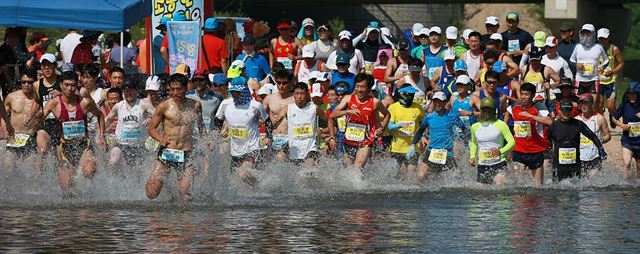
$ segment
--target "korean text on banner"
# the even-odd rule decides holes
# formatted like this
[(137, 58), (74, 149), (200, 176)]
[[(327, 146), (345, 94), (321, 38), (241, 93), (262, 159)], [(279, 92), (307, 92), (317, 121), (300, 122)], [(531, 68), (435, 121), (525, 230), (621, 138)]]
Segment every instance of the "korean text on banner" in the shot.
[(167, 26), (167, 30), (169, 47), (169, 64), (171, 73), (174, 73), (177, 66), (183, 63), (188, 65), (191, 70), (191, 76), (197, 67), (197, 61), (200, 42), (200, 27), (198, 21), (170, 21)]
[[(191, 20), (200, 22), (200, 26), (204, 25), (203, 24), (202, 16), (204, 12), (203, 0), (152, 0), (151, 3), (153, 4), (151, 16), (152, 28), (158, 25), (162, 17), (167, 17), (173, 19), (173, 16), (177, 13), (183, 13), (187, 20)], [(152, 29), (153, 34), (152, 38), (154, 38), (160, 34), (160, 31), (156, 29)]]

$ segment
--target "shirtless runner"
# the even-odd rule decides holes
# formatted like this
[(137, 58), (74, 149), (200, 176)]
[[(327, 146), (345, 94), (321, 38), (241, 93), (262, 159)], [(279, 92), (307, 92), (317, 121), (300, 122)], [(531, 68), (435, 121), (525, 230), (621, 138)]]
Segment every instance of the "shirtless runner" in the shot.
[[(191, 200), (191, 196), (189, 192), (192, 183), (194, 172), (194, 166), (198, 165), (195, 161), (196, 158), (189, 158), (195, 148), (192, 137), (193, 131), (193, 123), (197, 121), (198, 130), (200, 130), (200, 138), (206, 142), (207, 146), (211, 147), (211, 143), (205, 134), (201, 112), (201, 103), (185, 97), (188, 83), (188, 78), (181, 74), (174, 74), (169, 77), (170, 98), (160, 103), (157, 108), (152, 118), (148, 131), (150, 136), (159, 141), (161, 146), (158, 152), (158, 156), (154, 167), (145, 186), (146, 194), (149, 199), (155, 199), (161, 192), (164, 180), (171, 170), (175, 170), (177, 174), (177, 181), (182, 201), (187, 202)], [(160, 124), (163, 124), (164, 133), (160, 133), (157, 129)]]
[(286, 118), (281, 112), (288, 105), (294, 103), (294, 98), (290, 90), (290, 86), (293, 79), (293, 74), (287, 70), (281, 70), (276, 73), (274, 78), (277, 84), (278, 92), (268, 95), (262, 103), (272, 122), (274, 127), (273, 132), (272, 149), (275, 153), (275, 157), (277, 161), (284, 161), (288, 160), (287, 152), (288, 148), (288, 123)]

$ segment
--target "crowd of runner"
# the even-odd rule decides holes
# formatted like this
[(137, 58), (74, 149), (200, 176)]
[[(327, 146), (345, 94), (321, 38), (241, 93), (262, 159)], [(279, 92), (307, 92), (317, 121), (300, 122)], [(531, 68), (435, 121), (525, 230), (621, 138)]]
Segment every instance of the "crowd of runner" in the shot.
[[(106, 151), (108, 166), (117, 168), (139, 166), (146, 158), (155, 157), (155, 162), (146, 184), (146, 194), (151, 200), (159, 195), (166, 176), (175, 170), (182, 199), (190, 200), (189, 190), (194, 177), (209, 168), (208, 154), (222, 149), (231, 159), (232, 173), (251, 186), (257, 177), (245, 169), (276, 161), (312, 167), (321, 159), (338, 159), (348, 168), (362, 172), (371, 158), (393, 158), (398, 164), (398, 178), (407, 180), (415, 175), (419, 182), (443, 171), (463, 169), (457, 166), (467, 162), (477, 170), (477, 183), (501, 185), (507, 184), (511, 164), (530, 172), (537, 185), (542, 185), (545, 165), (551, 167), (553, 182), (575, 177), (592, 177), (600, 171), (607, 154), (602, 144), (611, 140), (610, 129), (620, 128), (624, 175), (630, 178), (632, 160), (640, 170), (640, 83), (630, 82), (618, 93), (615, 85), (624, 66), (620, 49), (611, 43), (611, 30), (585, 24), (576, 29), (572, 23), (562, 23), (558, 38), (538, 31), (532, 35), (518, 27), (520, 15), (512, 11), (505, 16), (506, 30), (499, 34), (500, 20), (496, 17), (486, 17), (486, 34), (468, 29), (429, 27), (416, 23), (399, 38), (391, 35), (390, 30), (374, 20), (361, 32), (334, 31), (327, 25), (305, 18), (298, 32), (288, 19), (276, 23), (277, 35), (272, 38), (250, 33), (238, 42), (241, 47), (229, 47), (225, 22), (212, 18), (205, 20), (202, 52), (203, 68), (192, 71), (184, 63), (165, 75), (152, 76), (137, 82), (121, 67), (105, 68), (104, 61), (92, 53), (98, 34), (87, 32), (71, 55), (33, 52), (33, 57), (21, 66), (15, 89), (6, 95), (0, 113), (7, 144), (4, 162), (7, 171), (14, 169), (17, 160), (35, 163), (34, 168), (42, 172), (44, 156), (53, 151), (58, 159), (58, 173), (62, 190), (68, 192), (77, 168), (88, 178), (96, 173), (96, 148)], [(161, 60), (168, 60), (166, 38), (160, 40)], [(0, 51), (16, 43), (10, 30)], [(165, 32), (167, 19), (163, 19), (157, 28)], [(253, 22), (244, 25), (264, 28), (266, 24)], [(134, 53), (127, 62), (135, 66), (136, 58)], [(88, 58), (85, 62), (73, 63), (78, 58)], [(578, 42), (574, 41), (574, 31), (578, 32)], [(616, 95), (622, 102), (616, 105)]]

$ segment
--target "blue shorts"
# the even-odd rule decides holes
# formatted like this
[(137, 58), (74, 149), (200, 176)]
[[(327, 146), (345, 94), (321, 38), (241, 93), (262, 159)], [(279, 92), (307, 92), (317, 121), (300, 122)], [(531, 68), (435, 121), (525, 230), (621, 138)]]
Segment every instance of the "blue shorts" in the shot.
[(606, 85), (600, 84), (600, 89), (598, 93), (598, 94), (603, 95), (607, 98), (612, 98), (610, 97), (615, 96), (615, 85), (614, 83)]

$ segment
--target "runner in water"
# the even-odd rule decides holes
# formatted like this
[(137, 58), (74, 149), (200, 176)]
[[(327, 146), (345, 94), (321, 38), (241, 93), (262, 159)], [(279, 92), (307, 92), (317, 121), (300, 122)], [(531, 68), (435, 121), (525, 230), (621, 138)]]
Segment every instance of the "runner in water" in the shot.
[(60, 185), (63, 192), (67, 192), (72, 185), (72, 180), (76, 173), (76, 167), (80, 167), (85, 177), (92, 177), (96, 171), (95, 159), (93, 153), (93, 147), (88, 136), (87, 128), (88, 112), (98, 117), (97, 144), (104, 148), (105, 144), (104, 135), (104, 116), (92, 99), (79, 97), (76, 93), (78, 78), (75, 72), (63, 72), (60, 78), (62, 92), (62, 96), (47, 102), (43, 110), (43, 115), (46, 116), (52, 113), (58, 123), (58, 127), (63, 131), (59, 134), (59, 144), (57, 148), (58, 164), (59, 168), (58, 173), (60, 180)]
[[(8, 123), (14, 128), (13, 132), (13, 136), (8, 139), (4, 160), (4, 166), (7, 171), (11, 172), (15, 170), (16, 164), (16, 160), (25, 160), (34, 163), (35, 168), (40, 174), (43, 170), (44, 153), (39, 153), (36, 143), (36, 131), (41, 119), (31, 119), (31, 114), (33, 106), (38, 104), (36, 100), (36, 95), (33, 89), (33, 85), (36, 80), (36, 73), (32, 70), (26, 70), (20, 77), (21, 90), (14, 91), (7, 96), (4, 102), (4, 109), (10, 114), (10, 120)], [(32, 158), (37, 154), (37, 158)]]
[[(599, 113), (594, 111), (593, 103), (594, 103), (592, 96), (589, 94), (583, 94), (580, 98), (579, 103), (582, 113), (578, 116), (576, 118), (584, 123), (590, 130), (596, 134), (601, 143), (606, 143), (610, 141), (611, 137), (609, 128), (604, 117)], [(600, 158), (598, 150), (594, 143), (585, 136), (581, 134), (580, 141), (580, 156), (582, 172), (581, 175), (591, 177), (593, 176), (602, 169), (602, 158)]]
[(287, 70), (282, 70), (275, 74), (275, 79), (278, 91), (266, 97), (262, 103), (265, 109), (269, 113), (269, 117), (273, 124), (273, 138), (272, 149), (275, 154), (276, 161), (287, 161), (288, 139), (288, 126), (286, 117), (279, 113), (288, 105), (295, 102), (291, 92), (290, 87), (293, 80), (293, 76), (291, 72)]
[(625, 64), (619, 47), (611, 43), (610, 32), (608, 28), (600, 28), (597, 32), (598, 41), (606, 51), (609, 62), (608, 66), (604, 66), (604, 59), (599, 60), (601, 65), (599, 69), (600, 71), (600, 100), (597, 105), (596, 105), (600, 113), (604, 113), (604, 101), (607, 100), (606, 106), (609, 112), (610, 118), (610, 125), (614, 128), (615, 126), (611, 120), (611, 116), (615, 110), (615, 103), (616, 99), (615, 88), (618, 73), (622, 72)]
[(346, 130), (346, 115), (338, 118), (331, 118), (331, 114), (337, 107), (345, 96), (351, 94), (347, 91), (349, 91), (349, 84), (345, 82), (337, 82), (334, 87), (335, 98), (332, 99), (331, 88), (328, 93), (330, 106), (327, 110), (326, 114), (329, 119), (328, 124), (329, 128), (330, 136), (329, 144), (330, 150), (335, 151), (335, 154), (340, 161), (344, 151), (344, 134)]
[(413, 102), (414, 96), (417, 90), (410, 84), (405, 84), (397, 90), (398, 101), (389, 106), (390, 120), (387, 126), (393, 137), (390, 150), (394, 158), (400, 167), (398, 174), (399, 178), (406, 180), (409, 172), (415, 172), (418, 162), (418, 157), (414, 152), (414, 156), (408, 156), (407, 153), (412, 145), (413, 137), (417, 130), (416, 126), (419, 126), (421, 119), (423, 119), (424, 113), (421, 106)]
[[(390, 117), (386, 108), (382, 105), (381, 101), (371, 96), (371, 90), (374, 84), (373, 77), (367, 74), (357, 74), (356, 79), (355, 92), (351, 95), (345, 96), (337, 107), (331, 114), (331, 118), (337, 119), (346, 115), (346, 123), (344, 141), (345, 155), (343, 159), (345, 164), (349, 166), (353, 165), (362, 172), (366, 163), (370, 157), (375, 138), (380, 136), (383, 132), (388, 122)], [(383, 120), (378, 119), (378, 115), (380, 112), (385, 116)]]
[[(178, 188), (181, 196), (181, 200), (187, 202), (191, 200), (191, 196), (189, 192), (192, 182), (196, 163), (198, 158), (189, 157), (193, 151), (193, 124), (196, 122), (200, 131), (200, 137), (210, 148), (211, 144), (205, 133), (201, 114), (202, 108), (200, 103), (185, 97), (188, 83), (188, 77), (180, 74), (174, 74), (169, 77), (170, 98), (159, 104), (152, 118), (148, 131), (150, 136), (159, 141), (161, 145), (157, 156), (155, 165), (148, 179), (145, 188), (148, 199), (155, 199), (161, 192), (165, 178), (172, 170), (176, 170)], [(163, 133), (160, 133), (157, 129), (161, 123), (163, 127)]]
[[(51, 54), (44, 54), (40, 59), (41, 67), (43, 78), (34, 83), (34, 89), (38, 97), (37, 99), (41, 106), (37, 110), (43, 109), (46, 103), (61, 94), (60, 82), (56, 73), (56, 63), (55, 56)], [(37, 143), (38, 149), (41, 154), (46, 154), (51, 147), (57, 146), (60, 133), (59, 127), (54, 115), (52, 114), (44, 115), (45, 119), (41, 127), (37, 132)], [(32, 115), (35, 115), (36, 110), (32, 111)]]
[(624, 167), (623, 174), (628, 179), (633, 175), (631, 172), (631, 164), (634, 159), (636, 163), (636, 178), (640, 173), (640, 117), (638, 116), (640, 112), (640, 102), (638, 99), (640, 92), (640, 83), (636, 82), (631, 82), (625, 96), (624, 96), (621, 104), (617, 109), (612, 119), (616, 125), (623, 130), (621, 140), (623, 163), (624, 161)]
[(476, 121), (476, 117), (474, 115), (474, 109), (470, 102), (473, 95), (470, 90), (473, 85), (471, 79), (466, 75), (463, 74), (458, 76), (455, 82), (455, 86), (456, 92), (452, 94), (448, 103), (447, 107), (451, 110), (450, 113), (452, 116), (457, 117), (462, 121), (467, 131), (464, 131), (456, 126), (455, 133), (456, 140), (465, 147), (467, 147), (470, 139), (470, 134), (468, 131)]
[(574, 107), (572, 102), (567, 100), (560, 101), (560, 120), (554, 121), (548, 129), (549, 136), (553, 143), (554, 150), (553, 157), (553, 179), (555, 183), (563, 180), (581, 175), (581, 159), (580, 151), (581, 135), (583, 135), (594, 143), (598, 150), (598, 153), (601, 159), (606, 159), (607, 155), (598, 137), (581, 121), (574, 118), (572, 114)]
[(105, 121), (108, 122), (115, 118), (117, 119), (117, 124), (115, 132), (115, 142), (114, 146), (110, 148), (109, 166), (115, 167), (117, 163), (123, 159), (129, 167), (140, 165), (144, 158), (144, 154), (142, 149), (145, 138), (143, 130), (145, 125), (145, 119), (155, 113), (155, 108), (150, 107), (151, 105), (147, 104), (143, 104), (137, 96), (137, 89), (135, 83), (128, 83), (124, 85), (123, 95), (124, 99), (113, 106)]
[(469, 164), (473, 166), (477, 165), (477, 182), (484, 184), (494, 184), (497, 186), (504, 186), (507, 181), (506, 171), (507, 167), (505, 156), (514, 147), (515, 143), (514, 139), (506, 123), (498, 119), (496, 113), (497, 106), (495, 100), (487, 96), (480, 101), (480, 114), (478, 118), (478, 122), (472, 125), (471, 130), (470, 155)]

